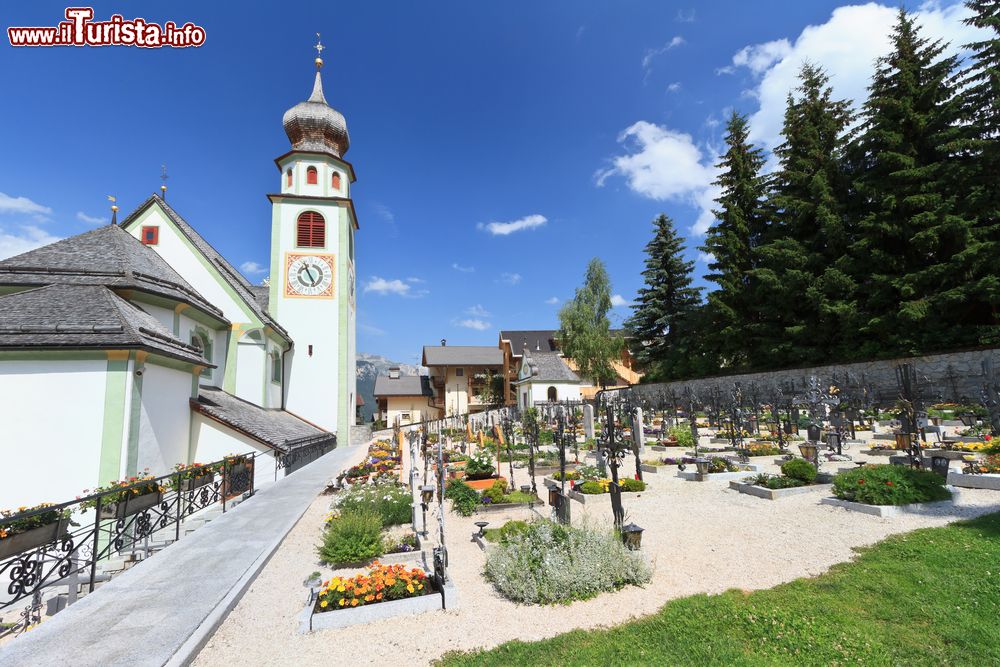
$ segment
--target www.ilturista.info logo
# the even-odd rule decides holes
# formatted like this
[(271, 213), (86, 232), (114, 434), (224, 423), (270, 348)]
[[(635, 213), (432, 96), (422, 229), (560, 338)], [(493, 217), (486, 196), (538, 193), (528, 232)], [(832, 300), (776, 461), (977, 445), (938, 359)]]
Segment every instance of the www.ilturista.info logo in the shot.
[(138, 18), (127, 20), (121, 15), (113, 14), (108, 21), (92, 21), (94, 12), (92, 7), (70, 7), (65, 10), (66, 21), (61, 21), (56, 27), (8, 27), (7, 32), (11, 46), (17, 47), (38, 46), (133, 46), (145, 48), (173, 47), (178, 48), (201, 46), (205, 42), (206, 34), (204, 28), (188, 22), (181, 26), (170, 20), (161, 25)]

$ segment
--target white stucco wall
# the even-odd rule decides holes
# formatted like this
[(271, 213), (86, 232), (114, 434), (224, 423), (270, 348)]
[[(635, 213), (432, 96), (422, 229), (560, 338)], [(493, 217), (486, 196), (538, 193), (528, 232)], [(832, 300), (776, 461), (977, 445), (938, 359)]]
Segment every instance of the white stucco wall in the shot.
[(258, 456), (255, 465), (254, 478), (256, 487), (275, 481), (275, 461), (269, 448), (201, 414), (193, 413), (192, 418), (191, 437), (193, 460), (204, 464), (220, 460), (226, 456), (235, 454), (262, 453), (264, 456)]
[(237, 344), (236, 389), (236, 396), (258, 405), (264, 405), (264, 386), (266, 362), (266, 341), (245, 334)]
[(19, 506), (30, 506), (43, 502), (61, 502), (69, 500), (97, 485), (102, 438), (107, 359), (91, 360), (5, 360), (0, 362), (0, 448), (4, 460), (0, 468), (0, 508), (14, 509)]
[[(532, 382), (518, 386), (518, 394), (521, 398), (521, 406), (524, 407), (530, 407), (536, 403), (541, 403), (548, 402), (548, 391), (550, 387), (555, 387), (558, 401), (580, 401), (580, 385), (576, 383)], [(523, 402), (525, 392), (528, 392), (528, 399), (532, 404), (524, 406)]]
[(137, 472), (148, 468), (151, 475), (159, 476), (171, 472), (176, 463), (188, 463), (189, 449), (190, 419), (191, 411), (189, 401), (191, 395), (192, 377), (190, 372), (146, 363), (143, 370), (139, 419), (141, 424), (138, 435)]
[[(331, 156), (294, 154), (287, 157), (281, 161), (281, 193), (328, 197), (350, 197), (350, 184), (348, 171), (344, 165)], [(313, 185), (307, 184), (307, 171), (310, 166), (317, 168), (317, 183)], [(339, 190), (332, 188), (333, 172), (339, 173), (341, 186)], [(290, 167), (292, 171), (292, 185), (288, 185), (286, 174)]]

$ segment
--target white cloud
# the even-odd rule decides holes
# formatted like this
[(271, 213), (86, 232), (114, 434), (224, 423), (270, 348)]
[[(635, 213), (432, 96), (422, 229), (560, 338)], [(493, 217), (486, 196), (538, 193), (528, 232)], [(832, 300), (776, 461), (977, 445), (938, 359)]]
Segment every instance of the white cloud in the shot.
[(425, 284), (427, 280), (417, 277), (406, 277), (406, 282), (413, 284)]
[(647, 49), (642, 61), (642, 68), (648, 73), (654, 59), (670, 50), (682, 45), (686, 42), (682, 36), (677, 35), (661, 47), (653, 49)]
[(475, 317), (486, 318), (491, 316), (491, 313), (486, 310), (481, 304), (477, 304), (467, 309), (466, 309), (465, 313)]
[(611, 298), (611, 306), (616, 307), (630, 306), (631, 302), (625, 299), (622, 295), (618, 294), (614, 294)]
[(373, 208), (377, 216), (386, 224), (387, 230), (387, 236), (390, 238), (396, 238), (398, 231), (393, 211), (383, 204), (376, 202), (373, 204)]
[[(897, 17), (897, 7), (870, 3), (837, 7), (824, 24), (806, 26), (794, 40), (781, 40), (744, 47), (733, 58), (734, 66), (745, 66), (760, 79), (753, 92), (760, 101), (759, 108), (751, 117), (750, 139), (771, 150), (779, 144), (787, 94), (798, 85), (797, 75), (803, 63), (809, 62), (822, 66), (829, 76), (836, 98), (852, 100), (857, 109), (865, 100), (876, 58), (887, 54), (891, 47), (890, 34)], [(959, 53), (961, 45), (985, 37), (983, 33), (961, 22), (971, 13), (960, 2), (944, 7), (936, 2), (927, 2), (914, 14), (923, 36), (931, 40), (940, 39), (950, 43), (950, 53)]]
[(707, 264), (714, 263), (716, 258), (710, 253), (700, 251), (697, 256), (697, 261)]
[(267, 272), (268, 268), (259, 264), (254, 261), (244, 261), (239, 268), (244, 274), (257, 275)]
[(107, 224), (109, 221), (107, 217), (90, 216), (79, 210), (76, 214), (77, 220), (90, 224), (95, 225)]
[(673, 82), (667, 86), (667, 91), (672, 93), (677, 92), (681, 89), (681, 82)]
[(507, 222), (500, 222), (478, 223), (476, 228), (486, 231), (495, 236), (505, 236), (518, 231), (537, 228), (547, 223), (546, 217), (539, 214), (532, 214), (516, 220)]
[(394, 294), (402, 296), (408, 296), (411, 288), (410, 285), (398, 279), (388, 280), (374, 275), (371, 280), (364, 286), (364, 293), (373, 292), (381, 295)]
[(504, 272), (500, 274), (498, 281), (499, 282), (510, 285), (515, 285), (521, 282), (522, 276), (518, 273), (514, 273)]
[(681, 23), (692, 23), (696, 21), (696, 8), (691, 8), (690, 10), (678, 9), (677, 13), (675, 17), (675, 21)]
[(491, 323), (480, 319), (463, 319), (454, 321), (455, 326), (472, 329), (480, 331), (488, 330), (492, 326)]
[(546, 298), (545, 303), (549, 305), (553, 305), (558, 304), (560, 300), (559, 299), (559, 298), (554, 296), (547, 299)]
[(20, 227), (20, 233), (14, 232), (9, 232), (4, 229), (0, 228), (0, 259), (4, 259), (18, 255), (57, 241), (61, 238), (54, 236), (36, 226), (27, 225)]
[(38, 219), (42, 219), (53, 212), (51, 208), (37, 203), (23, 196), (12, 197), (0, 191), (0, 214), (22, 214), (31, 215)]
[(452, 267), (453, 269), (462, 273), (471, 273), (475, 271), (475, 267), (471, 266), (463, 266), (453, 262)]

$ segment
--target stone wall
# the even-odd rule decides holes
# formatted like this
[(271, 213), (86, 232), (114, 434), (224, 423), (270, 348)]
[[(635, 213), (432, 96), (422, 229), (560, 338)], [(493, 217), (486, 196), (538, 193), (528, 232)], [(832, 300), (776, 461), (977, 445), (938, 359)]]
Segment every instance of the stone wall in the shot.
[(766, 399), (768, 387), (794, 384), (795, 394), (800, 396), (811, 376), (818, 377), (822, 387), (863, 382), (874, 386), (879, 403), (887, 404), (895, 401), (898, 396), (896, 369), (903, 363), (911, 363), (916, 373), (920, 397), (926, 402), (966, 400), (977, 403), (981, 401), (983, 386), (986, 381), (983, 362), (992, 363), (993, 372), (1000, 371), (1000, 348), (985, 349), (878, 361), (828, 365), (768, 372), (739, 374), (692, 380), (640, 385), (636, 387), (639, 393), (650, 398), (655, 398), (662, 392), (668, 396), (673, 390), (679, 397), (688, 386), (703, 399), (713, 386), (725, 390), (739, 381), (745, 392), (754, 384), (762, 390), (762, 399)]

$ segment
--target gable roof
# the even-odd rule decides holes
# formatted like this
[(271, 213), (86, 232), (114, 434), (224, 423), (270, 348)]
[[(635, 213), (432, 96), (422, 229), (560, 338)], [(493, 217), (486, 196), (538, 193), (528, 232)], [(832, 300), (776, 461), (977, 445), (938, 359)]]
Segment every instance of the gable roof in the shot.
[(530, 365), (530, 376), (525, 380), (543, 382), (564, 382), (575, 383), (580, 382), (580, 377), (570, 368), (559, 354), (554, 352), (534, 352), (529, 350), (522, 363)]
[(202, 386), (196, 399), (190, 399), (191, 409), (205, 415), (255, 440), (284, 453), (297, 448), (316, 443), (336, 440), (336, 435), (323, 430), (284, 410), (263, 408), (226, 392), (219, 388)]
[(503, 364), (503, 355), (498, 347), (484, 346), (423, 346), (422, 366), (458, 365), (485, 366), (499, 366)]
[(137, 306), (119, 296), (105, 286), (57, 284), (0, 296), (0, 349), (141, 349), (201, 366), (214, 367), (198, 349), (176, 338), (157, 320)]
[(220, 309), (210, 303), (173, 269), (158, 253), (115, 225), (106, 225), (96, 229), (73, 236), (4, 260), (0, 261), (0, 284), (23, 286), (60, 284), (103, 285), (117, 289), (135, 289), (192, 305), (228, 324)]
[(209, 262), (260, 321), (272, 329), (287, 341), (292, 342), (290, 334), (273, 319), (256, 295), (252, 284), (213, 247), (185, 220), (158, 195), (152, 194), (119, 224), (124, 230), (152, 205), (157, 205), (189, 241)]
[(433, 396), (428, 376), (402, 375), (398, 378), (380, 375), (376, 379), (373, 393), (376, 397), (381, 396)]
[(554, 352), (558, 350), (556, 339), (559, 330), (511, 330), (505, 331), (501, 330), (500, 335), (500, 341), (510, 341), (513, 356), (520, 356), (525, 347), (532, 351)]

